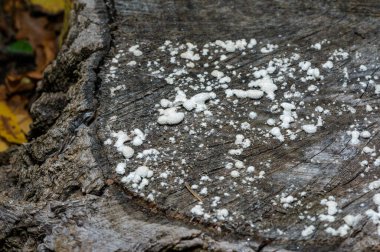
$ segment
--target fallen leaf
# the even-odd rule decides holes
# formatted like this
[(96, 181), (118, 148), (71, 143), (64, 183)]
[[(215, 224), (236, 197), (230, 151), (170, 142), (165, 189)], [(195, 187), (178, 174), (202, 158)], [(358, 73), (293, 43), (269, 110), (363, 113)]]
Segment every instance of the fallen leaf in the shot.
[(30, 4), (40, 7), (42, 10), (43, 11), (49, 14), (53, 14), (54, 15), (64, 11), (65, 5), (65, 0), (29, 0)]
[(39, 71), (29, 71), (31, 72), (27, 72), (26, 75), (28, 77), (32, 79), (38, 80), (42, 79), (43, 75), (43, 73)]
[(7, 95), (12, 94), (20, 92), (31, 91), (33, 91), (35, 86), (35, 84), (27, 77), (26, 77), (23, 75), (11, 74), (11, 73), (6, 76), (5, 84), (7, 89)]
[(18, 54), (29, 54), (29, 55), (33, 54), (33, 49), (29, 42), (24, 40), (20, 40), (15, 42), (14, 42), (9, 45), (5, 48), (5, 50), (7, 53)]
[(9, 147), (8, 143), (3, 140), (0, 138), (0, 152), (2, 152), (6, 151)]
[(68, 33), (70, 25), (70, 14), (73, 7), (73, 5), (72, 0), (65, 0), (64, 17), (63, 22), (58, 41), (59, 48), (61, 48), (66, 37)]
[(26, 135), (30, 130), (30, 126), (32, 122), (31, 116), (30, 115), (26, 108), (29, 101), (26, 97), (20, 95), (16, 95), (11, 97), (7, 102), (8, 107), (11, 109), (12, 113), (16, 116), (17, 120), (17, 122), (22, 132)]
[(7, 96), (7, 89), (4, 85), (0, 85), (0, 101), (3, 100), (5, 100)]
[(27, 140), (18, 123), (18, 119), (13, 113), (5, 101), (0, 101), (0, 136), (10, 143), (14, 143), (18, 144), (25, 143)]
[(3, 6), (3, 10), (6, 12), (11, 12), (15, 10), (16, 9), (20, 9), (24, 7), (24, 2), (21, 0), (8, 0), (4, 2)]
[(37, 67), (36, 71), (42, 72), (51, 61), (53, 61), (56, 55), (57, 49), (56, 35), (55, 32), (47, 29), (46, 28), (49, 22), (46, 17), (32, 17), (29, 12), (25, 11), (19, 11), (15, 13), (15, 25), (18, 30), (16, 36), (17, 39), (27, 39), (32, 46), (35, 52), (36, 59), (35, 59)]
[[(43, 78), (43, 72), (48, 64), (49, 64), (55, 59), (58, 48), (58, 41), (62, 42), (68, 29), (69, 12), (72, 8), (72, 0), (0, 0), (0, 40), (0, 45), (8, 58), (4, 58), (4, 62), (11, 61), (5, 66), (3, 66), (4, 71), (0, 73), (2, 77), (0, 84), (0, 152), (7, 150), (11, 144), (20, 144), (27, 141), (26, 136), (29, 132), (32, 121), (31, 117), (28, 111), (29, 99), (36, 86), (37, 81)], [(67, 19), (66, 29), (62, 29), (62, 18)], [(60, 33), (59, 38), (56, 36)]]

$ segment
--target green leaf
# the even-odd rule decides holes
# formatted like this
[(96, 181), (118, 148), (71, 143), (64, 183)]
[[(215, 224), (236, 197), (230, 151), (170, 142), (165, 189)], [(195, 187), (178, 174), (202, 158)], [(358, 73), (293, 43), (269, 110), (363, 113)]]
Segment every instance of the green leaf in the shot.
[(5, 49), (7, 53), (16, 54), (28, 54), (32, 55), (33, 53), (33, 49), (29, 42), (25, 40), (20, 40), (15, 42), (14, 42), (6, 47), (6, 49)]

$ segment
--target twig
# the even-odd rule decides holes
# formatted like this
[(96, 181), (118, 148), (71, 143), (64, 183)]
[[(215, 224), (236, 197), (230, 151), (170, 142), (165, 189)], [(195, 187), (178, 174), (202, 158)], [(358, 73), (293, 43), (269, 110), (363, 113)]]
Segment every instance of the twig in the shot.
[(193, 190), (191, 188), (187, 182), (185, 182), (185, 186), (188, 190), (195, 198), (201, 202), (203, 202), (202, 198)]

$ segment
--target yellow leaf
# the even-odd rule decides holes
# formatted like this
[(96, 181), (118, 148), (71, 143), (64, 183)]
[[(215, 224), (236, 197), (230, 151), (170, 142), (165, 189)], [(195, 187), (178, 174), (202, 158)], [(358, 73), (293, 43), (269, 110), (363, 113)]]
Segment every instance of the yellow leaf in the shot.
[(65, 0), (29, 0), (29, 2), (33, 5), (38, 6), (48, 13), (53, 14), (57, 14), (65, 10)]
[(32, 123), (32, 118), (31, 120), (30, 116), (27, 111), (24, 110), (23, 112), (20, 112), (16, 114), (17, 120), (19, 126), (21, 131), (26, 135), (30, 130), (30, 126)]
[(8, 149), (9, 145), (4, 141), (1, 139), (0, 140), (0, 152), (3, 152)]
[(70, 13), (73, 7), (73, 5), (72, 0), (64, 0), (65, 3), (64, 14), (63, 26), (60, 33), (58, 42), (59, 48), (61, 48), (69, 30), (70, 17)]
[(0, 101), (0, 136), (4, 138), (6, 140), (11, 143), (15, 143), (19, 144), (23, 143), (27, 141), (25, 136), (19, 126), (17, 117), (14, 115), (8, 106), (4, 101)]
[(26, 107), (28, 103), (28, 99), (26, 97), (18, 95), (15, 95), (7, 101), (7, 104), (9, 108), (16, 117), (17, 118), (17, 122), (21, 130), (25, 135), (29, 132), (31, 123), (32, 123), (32, 120), (28, 112), (25, 108)]

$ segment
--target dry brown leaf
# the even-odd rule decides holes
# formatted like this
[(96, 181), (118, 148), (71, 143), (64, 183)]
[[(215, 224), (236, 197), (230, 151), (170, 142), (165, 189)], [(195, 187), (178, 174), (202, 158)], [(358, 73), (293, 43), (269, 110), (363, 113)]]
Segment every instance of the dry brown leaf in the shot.
[[(55, 59), (58, 48), (57, 43), (57, 34), (60, 28), (56, 23), (48, 23), (52, 14), (62, 13), (65, 9), (65, 4), (72, 2), (69, 0), (4, 0), (3, 10), (10, 15), (13, 19), (14, 26), (3, 22), (5, 19), (0, 21), (0, 26), (1, 30), (7, 30), (12, 36), (12, 40), (27, 40), (32, 47), (35, 54), (35, 62), (36, 68), (32, 71), (20, 73), (14, 69), (7, 73), (5, 80), (5, 85), (0, 85), (0, 152), (5, 151), (13, 143), (20, 144), (27, 141), (26, 136), (29, 131), (32, 120), (28, 112), (27, 107), (29, 101), (27, 97), (18, 95), (21, 92), (30, 91), (34, 90), (36, 81), (43, 78), (43, 72), (48, 64), (49, 64)], [(38, 9), (50, 15), (36, 17), (31, 14), (31, 5), (33, 10)]]
[(29, 78), (24, 76), (25, 75), (8, 74), (6, 78), (5, 84), (6, 86), (8, 95), (11, 94), (19, 92), (32, 91), (34, 90), (35, 85)]
[(15, 13), (15, 25), (18, 30), (16, 36), (17, 39), (27, 39), (32, 46), (35, 52), (36, 56), (36, 62), (37, 68), (36, 70), (42, 73), (48, 64), (55, 58), (57, 50), (56, 36), (55, 32), (47, 29), (46, 28), (48, 24), (48, 19), (45, 17), (32, 17), (29, 12), (25, 11), (19, 11)]
[(0, 85), (0, 101), (4, 101), (6, 99), (7, 95), (7, 90), (5, 86), (4, 85)]
[(26, 76), (32, 79), (38, 80), (42, 79), (43, 75), (43, 73), (39, 71), (31, 71), (27, 73), (26, 72)]
[(20, 9), (24, 8), (24, 2), (21, 0), (8, 0), (4, 2), (3, 9), (4, 11), (9, 13), (14, 11), (16, 9)]

